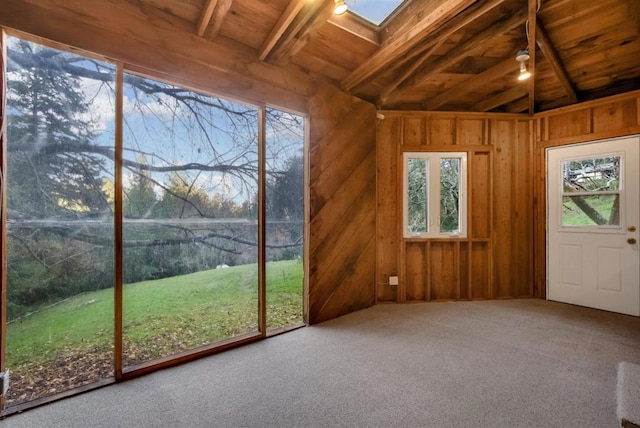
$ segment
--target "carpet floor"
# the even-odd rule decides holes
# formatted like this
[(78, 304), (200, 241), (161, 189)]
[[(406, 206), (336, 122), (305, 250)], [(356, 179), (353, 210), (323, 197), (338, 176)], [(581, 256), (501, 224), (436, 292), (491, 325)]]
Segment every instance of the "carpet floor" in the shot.
[(522, 300), (378, 305), (316, 326), (309, 327), (120, 384), (112, 385), (8, 417), (0, 423), (5, 428), (30, 427), (547, 427), (613, 428), (621, 426), (616, 414), (617, 367), (622, 360), (640, 365), (640, 319), (626, 316), (535, 299)]

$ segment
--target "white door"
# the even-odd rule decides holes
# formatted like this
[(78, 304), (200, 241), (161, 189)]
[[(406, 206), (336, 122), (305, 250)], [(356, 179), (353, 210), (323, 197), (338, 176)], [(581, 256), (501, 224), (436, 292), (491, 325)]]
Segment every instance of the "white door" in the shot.
[(639, 242), (640, 181), (639, 177), (640, 161), (639, 149), (640, 135), (579, 145), (547, 149), (547, 221), (547, 298), (552, 300), (632, 315), (640, 316), (640, 261)]

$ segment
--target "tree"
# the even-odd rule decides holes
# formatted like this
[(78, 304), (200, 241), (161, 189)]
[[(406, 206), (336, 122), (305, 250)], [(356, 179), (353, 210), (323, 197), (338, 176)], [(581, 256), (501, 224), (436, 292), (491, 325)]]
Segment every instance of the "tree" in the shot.
[[(104, 160), (85, 153), (69, 152), (57, 149), (69, 145), (89, 145), (95, 138), (93, 123), (87, 119), (88, 105), (80, 88), (79, 78), (61, 71), (59, 65), (54, 61), (34, 67), (18, 67), (9, 56), (13, 77), (9, 80), (8, 97), (11, 107), (8, 117), (8, 150), (11, 161), (7, 179), (11, 189), (8, 199), (8, 208), (19, 215), (40, 218), (75, 215), (79, 213), (92, 213), (111, 210), (108, 199), (103, 189), (102, 173), (104, 168)], [(16, 46), (20, 53), (45, 58), (47, 50), (25, 41), (19, 41)]]

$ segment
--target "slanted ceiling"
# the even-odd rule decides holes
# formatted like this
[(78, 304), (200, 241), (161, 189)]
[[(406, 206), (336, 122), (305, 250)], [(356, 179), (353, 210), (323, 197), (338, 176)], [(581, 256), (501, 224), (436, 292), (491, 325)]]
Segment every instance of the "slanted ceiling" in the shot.
[[(137, 0), (143, 5), (161, 9), (191, 23), (195, 34), (206, 39), (231, 41), (250, 48), (257, 59), (276, 65), (293, 64), (312, 73), (334, 80), (343, 90), (385, 109), (424, 110), (537, 112), (640, 88), (640, 1), (633, 0), (410, 0), (381, 27), (375, 27), (352, 13), (337, 17), (331, 14), (333, 0), (144, 0)], [(517, 51), (528, 47), (531, 53), (530, 67), (536, 78), (523, 82), (517, 81), (518, 65), (515, 59)]]
[[(153, 68), (171, 75), (172, 80), (181, 79), (181, 74), (173, 72), (148, 50), (135, 49), (127, 43), (109, 47), (96, 41), (95, 28), (113, 33), (125, 41), (127, 37), (168, 51), (154, 54), (185, 58), (191, 62), (189, 78), (206, 82), (207, 68), (235, 74), (226, 87), (219, 78), (217, 83), (240, 97), (265, 101), (261, 95), (277, 95), (281, 99), (268, 99), (272, 103), (304, 108), (296, 97), (309, 98), (309, 78), (329, 79), (346, 92), (388, 110), (406, 110), (533, 113), (539, 112), (640, 88), (640, 0), (409, 0), (379, 28), (352, 13), (336, 16), (332, 15), (333, 0), (109, 0), (93, 3), (74, 0), (4, 0), (0, 11), (0, 24), (74, 45), (82, 36), (82, 47), (89, 49), (96, 45), (103, 55), (116, 54), (130, 64), (155, 64)], [(528, 66), (535, 78), (519, 83), (516, 53), (527, 47), (531, 56)], [(92, 28), (89, 34), (76, 26)], [(179, 69), (182, 59), (172, 64)]]

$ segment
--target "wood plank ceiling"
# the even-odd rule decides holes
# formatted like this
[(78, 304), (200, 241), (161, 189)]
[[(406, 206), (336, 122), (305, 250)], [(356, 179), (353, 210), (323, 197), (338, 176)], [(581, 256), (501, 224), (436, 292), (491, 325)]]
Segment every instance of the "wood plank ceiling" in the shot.
[[(537, 112), (640, 88), (640, 0), (409, 0), (379, 28), (350, 12), (339, 17), (332, 14), (333, 0), (138, 0), (148, 6), (159, 8), (193, 24), (194, 36), (242, 45), (242, 49), (253, 51), (258, 59), (278, 65), (293, 65), (333, 81), (344, 90), (385, 109), (418, 110)], [(517, 80), (518, 70), (517, 51), (528, 48), (531, 58), (527, 65), (535, 77), (523, 82)]]

